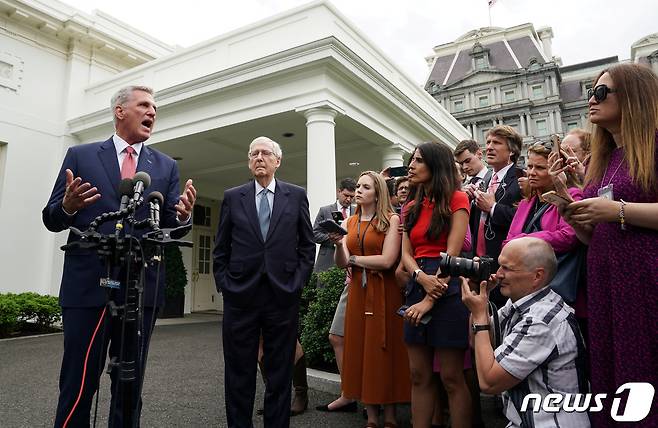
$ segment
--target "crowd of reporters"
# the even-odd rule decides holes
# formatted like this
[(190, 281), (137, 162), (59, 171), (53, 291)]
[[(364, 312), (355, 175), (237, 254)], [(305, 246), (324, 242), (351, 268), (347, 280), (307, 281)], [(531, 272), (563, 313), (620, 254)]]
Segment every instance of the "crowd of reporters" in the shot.
[[(656, 184), (658, 149), (658, 76), (641, 65), (622, 64), (601, 72), (589, 93), (590, 130), (573, 129), (562, 139), (529, 143), (525, 165), (520, 165), (523, 139), (511, 126), (499, 125), (487, 131), (484, 151), (474, 140), (463, 141), (453, 150), (440, 143), (423, 143), (413, 150), (404, 177), (390, 178), (390, 170), (363, 172), (353, 188), (356, 211), (342, 222), (344, 233), (323, 233), (316, 219), (316, 243), (335, 245), (335, 263), (349, 271), (345, 294), (335, 318), (345, 317), (344, 347), (335, 348), (344, 391), (336, 401), (317, 408), (324, 411), (356, 411), (355, 400), (366, 404), (368, 427), (379, 426), (378, 406), (384, 407), (384, 427), (396, 427), (395, 403), (411, 402), (413, 427), (442, 426), (449, 418), (451, 427), (485, 426), (479, 410), (480, 391), (502, 395), (505, 415), (512, 426), (614, 426), (608, 402), (600, 412), (550, 413), (521, 406), (525, 395), (605, 393), (612, 397), (619, 386), (629, 382), (646, 382), (656, 385), (655, 334), (643, 326), (656, 326), (654, 286), (658, 285), (658, 192)], [(470, 270), (461, 265), (446, 266), (447, 257), (475, 258)], [(643, 423), (657, 423), (655, 411)], [(485, 269), (490, 275), (476, 278)]]

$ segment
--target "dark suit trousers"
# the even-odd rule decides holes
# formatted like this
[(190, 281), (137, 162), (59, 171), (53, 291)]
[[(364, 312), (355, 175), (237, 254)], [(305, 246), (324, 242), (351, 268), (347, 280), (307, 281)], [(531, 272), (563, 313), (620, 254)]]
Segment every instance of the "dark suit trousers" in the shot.
[(226, 299), (224, 303), (223, 328), (223, 349), (225, 365), (225, 399), (228, 428), (253, 428), (252, 421), (256, 382), (256, 373), (259, 338), (262, 333), (264, 354), (263, 359), (265, 368), (266, 384), (264, 410), (264, 427), (282, 428), (289, 427), (292, 373), (298, 325), (299, 307), (299, 296), (282, 306), (274, 294), (268, 279), (263, 275), (260, 284), (260, 288), (253, 301), (246, 306), (236, 305)]
[[(93, 345), (89, 349), (89, 343), (98, 324), (103, 308), (62, 308), (64, 334), (64, 351), (59, 382), (60, 392), (55, 423), (56, 428), (62, 427), (79, 397), (85, 363), (85, 358), (87, 359), (83, 392), (66, 427), (90, 427), (90, 412), (93, 400), (105, 363), (108, 346), (110, 357), (118, 356), (120, 352), (121, 322), (117, 317), (111, 317), (107, 310), (103, 322), (97, 331)], [(151, 318), (153, 313), (153, 308), (144, 308), (142, 355), (145, 355), (152, 330)], [(111, 408), (112, 427), (122, 427), (122, 398), (120, 393), (115, 397), (118, 401), (114, 406), (115, 412)], [(111, 391), (114, 397), (116, 370), (111, 373), (112, 385)], [(139, 377), (133, 384), (133, 396), (137, 396)], [(141, 412), (141, 399), (136, 409)], [(133, 426), (128, 421), (125, 426)], [(86, 358), (88, 349), (90, 354)]]

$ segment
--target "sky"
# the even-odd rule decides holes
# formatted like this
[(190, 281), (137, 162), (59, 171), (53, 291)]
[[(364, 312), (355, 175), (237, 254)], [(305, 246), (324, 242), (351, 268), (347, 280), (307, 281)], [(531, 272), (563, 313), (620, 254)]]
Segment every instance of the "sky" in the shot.
[[(490, 11), (492, 26), (508, 27), (530, 22), (537, 29), (549, 25), (553, 30), (553, 55), (561, 57), (564, 66), (616, 55), (621, 59), (630, 59), (630, 45), (645, 36), (658, 32), (658, 3), (653, 0), (496, 0)], [(425, 57), (431, 55), (434, 46), (450, 42), (471, 30), (489, 26), (489, 8), (486, 0), (330, 0), (337, 9), (377, 46), (417, 84), (423, 85), (429, 73)], [(169, 44), (187, 47), (306, 3), (309, 0), (190, 0), (178, 1), (156, 0), (63, 0), (68, 4), (88, 13), (95, 9), (105, 12)]]

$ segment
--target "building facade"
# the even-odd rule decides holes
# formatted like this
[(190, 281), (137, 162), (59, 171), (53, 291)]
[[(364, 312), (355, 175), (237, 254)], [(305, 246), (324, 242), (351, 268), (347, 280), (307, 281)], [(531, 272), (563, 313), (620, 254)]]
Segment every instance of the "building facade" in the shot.
[[(596, 76), (604, 69), (619, 62), (616, 56), (563, 67), (560, 57), (553, 56), (552, 47), (553, 31), (549, 26), (535, 30), (532, 24), (528, 23), (508, 28), (487, 27), (471, 31), (452, 42), (436, 46), (432, 55), (426, 58), (430, 71), (424, 88), (465, 127), (473, 139), (483, 144), (488, 130), (499, 124), (511, 125), (524, 137), (524, 153), (530, 143), (538, 139), (545, 140), (552, 134), (563, 134), (572, 128), (586, 128), (588, 107), (586, 94)], [(658, 34), (653, 34), (642, 39), (632, 45), (630, 61), (645, 64), (658, 71)], [(524, 162), (525, 157), (521, 156), (520, 163)]]
[(221, 299), (212, 279), (211, 254), (224, 190), (246, 182), (251, 176), (247, 166), (248, 144), (257, 136), (266, 135), (280, 142), (284, 157), (276, 177), (307, 188), (312, 218), (319, 207), (334, 201), (337, 179), (358, 176), (361, 171), (403, 165), (403, 155), (425, 140), (438, 140), (452, 146), (469, 135), (461, 125), (375, 46), (352, 23), (327, 1), (315, 1), (186, 48), (173, 48), (103, 13), (89, 15), (55, 0), (0, 0), (0, 136), (0, 250), (1, 292), (30, 291), (58, 295), (66, 233), (50, 234), (41, 223), (41, 211), (49, 196), (65, 152), (70, 146), (108, 139), (114, 131), (109, 99), (119, 89), (130, 84), (154, 87), (158, 109), (155, 130), (146, 144), (177, 159), (182, 182), (192, 177), (198, 193), (193, 229), (189, 237), (195, 247), (182, 250), (188, 274), (185, 311), (221, 309)]

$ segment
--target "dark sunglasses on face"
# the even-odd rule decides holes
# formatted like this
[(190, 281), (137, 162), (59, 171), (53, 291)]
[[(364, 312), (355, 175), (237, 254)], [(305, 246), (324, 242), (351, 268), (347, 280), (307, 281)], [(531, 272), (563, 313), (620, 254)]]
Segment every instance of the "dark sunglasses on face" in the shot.
[(587, 90), (588, 101), (593, 95), (596, 102), (599, 103), (606, 99), (608, 93), (612, 93), (616, 92), (616, 89), (610, 89), (606, 84), (601, 84)]

